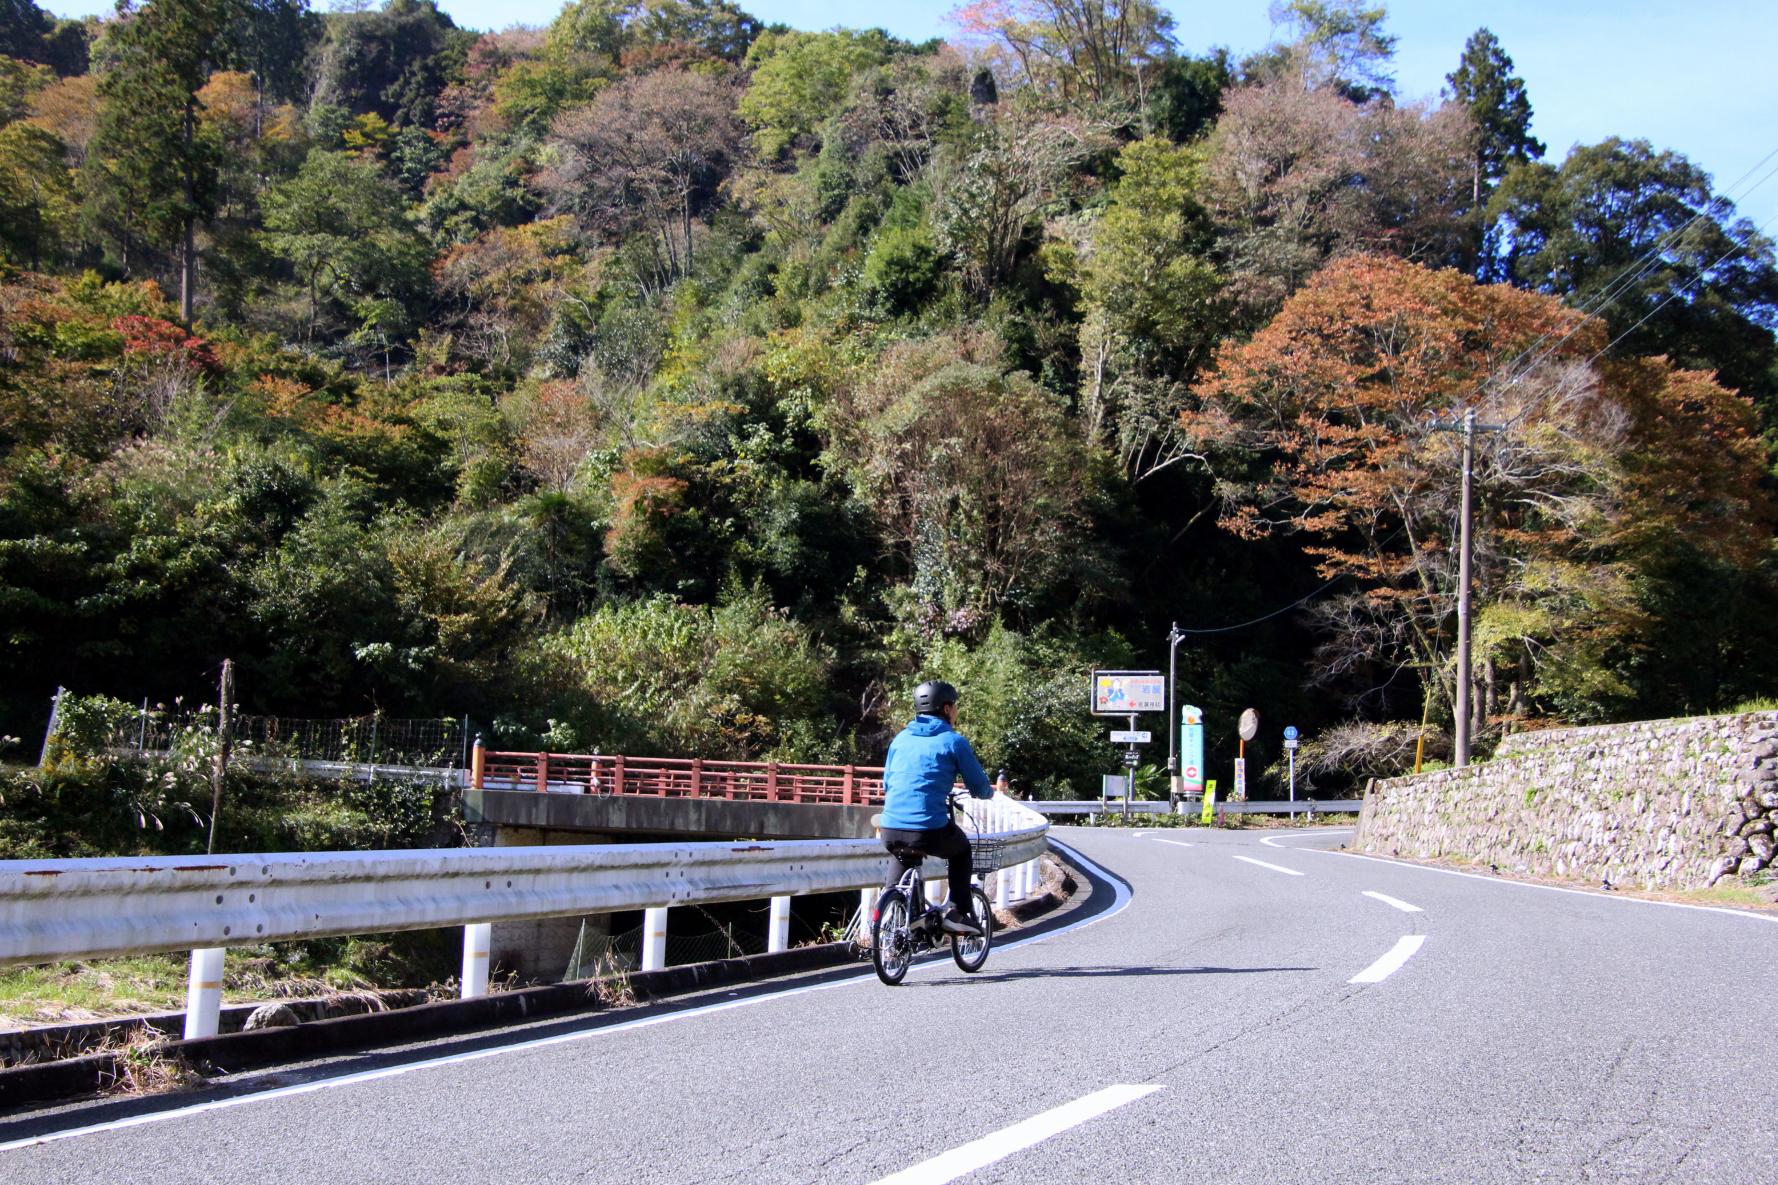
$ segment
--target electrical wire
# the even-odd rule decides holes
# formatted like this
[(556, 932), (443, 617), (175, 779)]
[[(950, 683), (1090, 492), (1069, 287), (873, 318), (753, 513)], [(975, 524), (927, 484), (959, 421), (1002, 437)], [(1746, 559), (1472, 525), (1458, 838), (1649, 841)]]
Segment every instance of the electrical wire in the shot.
[(1296, 601), (1279, 609), (1249, 621), (1230, 626), (1200, 629), (1183, 629), (1179, 631), (1182, 636), (1219, 634), (1237, 631), (1268, 621), (1298, 608), (1345, 578), (1346, 574), (1342, 573)]
[[(1477, 390), (1478, 396), (1490, 381), (1504, 386), (1523, 378), (1549, 357), (1585, 325), (1586, 321), (1624, 296), (1633, 284), (1654, 270), (1664, 252), (1694, 225), (1725, 203), (1732, 208), (1735, 202), (1728, 196), (1778, 155), (1778, 148), (1774, 148), (1726, 190), (1708, 201), (1684, 223), (1663, 235), (1603, 289), (1576, 308), (1583, 316), (1573, 327), (1527, 362), (1526, 358), (1538, 350), (1554, 331), (1547, 331), (1499, 369), (1503, 372), (1518, 371), (1483, 383)], [(1739, 200), (1744, 200), (1778, 174), (1776, 169), (1761, 178), (1741, 194)]]

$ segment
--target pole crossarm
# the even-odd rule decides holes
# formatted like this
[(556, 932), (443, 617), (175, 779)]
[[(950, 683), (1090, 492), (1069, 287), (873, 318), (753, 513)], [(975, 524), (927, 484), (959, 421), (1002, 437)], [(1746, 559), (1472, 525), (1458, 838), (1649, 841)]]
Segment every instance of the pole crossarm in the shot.
[[(467, 925), (868, 888), (882, 883), (886, 856), (877, 839), (443, 849), (407, 851), (252, 854), (158, 858), (0, 861), (0, 965), (242, 945), (339, 935)], [(988, 871), (1034, 860), (1047, 849), (1047, 820), (1018, 802), (1000, 796), (971, 804), (977, 866)], [(944, 862), (930, 860), (927, 875), (943, 880)]]

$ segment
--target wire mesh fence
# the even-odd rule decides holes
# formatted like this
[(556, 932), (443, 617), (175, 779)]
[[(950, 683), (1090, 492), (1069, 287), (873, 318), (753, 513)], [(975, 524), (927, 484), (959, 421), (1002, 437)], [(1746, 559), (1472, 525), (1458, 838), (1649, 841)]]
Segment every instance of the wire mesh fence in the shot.
[[(237, 714), (230, 722), (230, 742), (237, 750), (268, 758), (347, 763), (462, 768), (468, 765), (470, 739), (468, 718), (399, 718), (377, 715), (342, 718), (302, 718)], [(217, 723), (215, 707), (206, 705), (192, 712), (144, 704), (133, 712), (112, 714), (103, 747), (113, 752), (166, 753), (179, 749), (196, 731), (214, 737)]]

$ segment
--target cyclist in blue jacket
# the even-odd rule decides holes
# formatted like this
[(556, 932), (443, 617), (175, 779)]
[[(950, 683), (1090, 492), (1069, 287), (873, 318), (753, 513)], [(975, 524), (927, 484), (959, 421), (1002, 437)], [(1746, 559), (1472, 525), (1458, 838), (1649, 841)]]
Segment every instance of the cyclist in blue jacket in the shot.
[(886, 888), (894, 885), (907, 870), (917, 866), (926, 855), (949, 860), (950, 905), (943, 922), (945, 931), (961, 934), (982, 934), (982, 922), (974, 917), (970, 884), (974, 863), (968, 838), (950, 815), (949, 794), (959, 779), (974, 798), (990, 799), (994, 791), (969, 742), (953, 728), (957, 711), (958, 689), (945, 681), (927, 681), (918, 686), (912, 699), (916, 716), (892, 741), (884, 766), (885, 801), (881, 824), (881, 840), (893, 858)]

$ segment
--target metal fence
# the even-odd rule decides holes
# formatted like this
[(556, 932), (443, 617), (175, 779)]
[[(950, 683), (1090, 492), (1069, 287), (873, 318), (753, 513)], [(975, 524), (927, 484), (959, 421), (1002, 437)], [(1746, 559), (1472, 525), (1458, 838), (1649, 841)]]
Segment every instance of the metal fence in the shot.
[[(237, 714), (229, 728), (231, 743), (258, 756), (291, 760), (441, 768), (467, 768), (470, 739), (468, 718), (399, 718), (376, 715), (345, 718), (301, 718)], [(132, 718), (116, 720), (105, 747), (113, 752), (168, 753), (196, 734), (212, 736), (216, 725), (214, 708), (192, 713), (152, 708), (145, 703)]]

